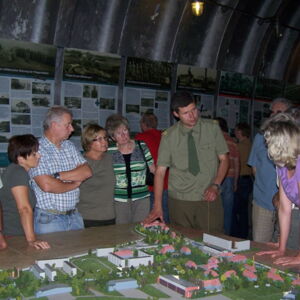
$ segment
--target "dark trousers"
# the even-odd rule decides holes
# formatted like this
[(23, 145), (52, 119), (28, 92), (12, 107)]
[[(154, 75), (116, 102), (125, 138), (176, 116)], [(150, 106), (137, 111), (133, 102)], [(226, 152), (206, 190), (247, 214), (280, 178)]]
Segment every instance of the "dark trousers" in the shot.
[(233, 217), (231, 233), (233, 236), (245, 239), (248, 238), (249, 228), (249, 201), (253, 186), (253, 181), (252, 176), (241, 176), (239, 177), (237, 190), (234, 195), (233, 213)]

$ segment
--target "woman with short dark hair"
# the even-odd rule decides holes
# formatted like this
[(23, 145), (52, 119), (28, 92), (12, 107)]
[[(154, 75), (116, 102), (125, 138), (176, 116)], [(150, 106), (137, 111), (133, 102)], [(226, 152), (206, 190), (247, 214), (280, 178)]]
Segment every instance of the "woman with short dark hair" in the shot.
[(37, 249), (45, 249), (49, 248), (49, 244), (44, 241), (37, 240), (33, 228), (33, 209), (36, 203), (36, 199), (33, 191), (30, 187), (30, 178), (27, 172), (38, 165), (40, 155), (38, 151), (39, 144), (37, 139), (31, 134), (24, 135), (14, 136), (9, 139), (8, 152), (8, 157), (12, 163), (6, 169), (1, 179), (3, 186), (0, 190), (0, 200), (2, 205), (3, 217), (3, 232), (5, 236), (10, 236), (25, 235), (27, 241), (29, 245)]

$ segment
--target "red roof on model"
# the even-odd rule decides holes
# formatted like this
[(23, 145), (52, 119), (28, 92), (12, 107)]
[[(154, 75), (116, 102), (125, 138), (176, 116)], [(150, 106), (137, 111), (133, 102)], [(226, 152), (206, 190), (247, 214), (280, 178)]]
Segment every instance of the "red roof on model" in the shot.
[(133, 251), (131, 250), (120, 250), (115, 252), (114, 253), (114, 254), (120, 257), (126, 258), (134, 256), (133, 255)]

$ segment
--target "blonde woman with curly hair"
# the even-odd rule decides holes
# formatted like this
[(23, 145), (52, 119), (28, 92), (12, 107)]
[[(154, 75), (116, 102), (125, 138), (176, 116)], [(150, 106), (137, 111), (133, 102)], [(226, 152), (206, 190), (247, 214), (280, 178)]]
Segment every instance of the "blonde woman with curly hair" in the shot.
[(300, 207), (300, 127), (292, 117), (286, 113), (280, 113), (269, 120), (264, 124), (263, 128), (265, 140), (268, 148), (268, 155), (274, 162), (276, 166), (279, 183), (279, 207), (278, 211), (280, 231), (279, 248), (276, 250), (260, 252), (258, 255), (262, 255), (266, 254), (270, 255), (274, 258), (277, 258), (274, 263), (276, 264), (289, 265), (300, 264), (300, 253), (294, 257), (285, 256), (287, 240), (288, 238), (291, 220), (292, 206), (293, 204)]

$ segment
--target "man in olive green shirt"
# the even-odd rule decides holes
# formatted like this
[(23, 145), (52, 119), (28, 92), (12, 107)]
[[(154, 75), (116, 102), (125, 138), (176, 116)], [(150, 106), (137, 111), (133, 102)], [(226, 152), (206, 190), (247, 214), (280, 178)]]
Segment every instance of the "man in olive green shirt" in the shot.
[[(194, 99), (190, 93), (184, 92), (176, 92), (172, 98), (172, 106), (173, 114), (179, 121), (164, 132), (162, 138), (159, 149), (157, 168), (155, 174), (154, 192), (155, 200), (153, 209), (145, 220), (145, 224), (151, 222), (157, 219), (163, 220), (162, 207), (161, 207), (163, 187), (163, 180), (168, 167), (170, 171), (169, 176), (169, 205), (170, 221), (172, 225), (178, 225), (186, 227), (202, 229), (208, 231), (222, 231), (223, 223), (223, 210), (219, 195), (220, 187), (229, 167), (228, 150), (227, 146), (218, 124), (211, 120), (201, 119)], [(194, 165), (199, 165), (196, 169), (196, 173), (189, 168), (189, 159), (191, 159), (191, 150), (188, 145), (189, 134), (192, 135), (196, 149), (193, 153), (193, 161)]]

